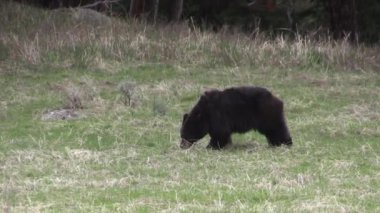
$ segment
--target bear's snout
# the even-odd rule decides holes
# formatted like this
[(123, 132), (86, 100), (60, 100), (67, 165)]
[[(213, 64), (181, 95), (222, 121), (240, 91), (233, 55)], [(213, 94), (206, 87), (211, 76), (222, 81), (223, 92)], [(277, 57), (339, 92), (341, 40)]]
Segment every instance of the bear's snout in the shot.
[(187, 140), (182, 138), (180, 144), (180, 148), (183, 149), (187, 149), (191, 147), (192, 145), (192, 143)]

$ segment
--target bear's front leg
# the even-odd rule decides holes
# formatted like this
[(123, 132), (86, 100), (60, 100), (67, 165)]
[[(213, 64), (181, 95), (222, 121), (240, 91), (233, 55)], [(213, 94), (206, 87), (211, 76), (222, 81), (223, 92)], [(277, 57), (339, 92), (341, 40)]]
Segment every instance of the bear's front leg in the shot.
[(210, 141), (207, 147), (208, 148), (214, 149), (217, 150), (221, 149), (232, 143), (231, 136), (226, 136), (228, 137), (221, 137), (219, 138), (211, 137)]

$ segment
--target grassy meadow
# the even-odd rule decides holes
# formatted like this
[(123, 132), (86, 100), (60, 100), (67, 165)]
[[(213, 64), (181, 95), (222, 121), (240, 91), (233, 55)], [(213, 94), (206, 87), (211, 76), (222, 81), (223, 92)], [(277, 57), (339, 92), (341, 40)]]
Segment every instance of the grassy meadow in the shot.
[[(252, 35), (223, 31), (218, 33), (202, 32), (187, 23), (152, 26), (143, 22), (110, 18), (87, 10), (67, 9), (48, 11), (3, 1), (0, 6), (0, 211), (7, 212), (380, 212), (380, 46), (353, 45), (344, 40), (336, 41), (313, 34), (291, 40), (284, 37), (269, 38), (259, 32)], [(254, 85), (266, 87), (284, 100), (287, 118), (294, 142), (292, 147), (269, 148), (264, 136), (254, 132), (233, 136), (233, 145), (222, 151), (206, 150), (208, 136), (187, 151), (179, 148), (179, 129), (183, 113), (190, 110), (204, 90), (215, 88), (221, 89), (239, 85)], [(44, 119), (45, 114), (60, 109), (68, 109), (78, 114), (76, 119)]]

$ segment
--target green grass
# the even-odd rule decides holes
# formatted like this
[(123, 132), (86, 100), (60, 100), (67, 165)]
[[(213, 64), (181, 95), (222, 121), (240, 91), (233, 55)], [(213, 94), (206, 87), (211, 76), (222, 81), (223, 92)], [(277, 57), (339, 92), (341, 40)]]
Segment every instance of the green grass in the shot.
[[(267, 40), (263, 37), (251, 40), (243, 35), (230, 36), (196, 31), (192, 32), (182, 25), (171, 28), (149, 26), (131, 21), (117, 23), (106, 31), (99, 31), (99, 37), (87, 41), (93, 30), (86, 28), (79, 32), (61, 26), (56, 30), (69, 33), (53, 38), (38, 34), (39, 43), (29, 43), (23, 33), (37, 31), (45, 26), (44, 17), (50, 17), (48, 12), (18, 5), (14, 12), (3, 6), (1, 24), (11, 23), (0, 36), (0, 122), (0, 206), (6, 212), (155, 212), (159, 211), (186, 212), (378, 212), (380, 199), (380, 79), (378, 71), (378, 59), (380, 52), (378, 47), (352, 46), (344, 41), (327, 41), (313, 42), (301, 39), (297, 41)], [(182, 114), (190, 110), (204, 90), (210, 88), (222, 89), (230, 86), (250, 84), (265, 86), (284, 100), (288, 121), (294, 141), (294, 147), (269, 148), (263, 136), (254, 132), (233, 136), (233, 146), (221, 151), (206, 150), (207, 137), (189, 150), (179, 149), (179, 131)], [(75, 91), (85, 108), (78, 110), (84, 117), (77, 120), (42, 121), (41, 117), (46, 111), (64, 107)], [(126, 106), (119, 86), (124, 82), (134, 82), (130, 107)], [(31, 29), (24, 29), (28, 14), (32, 14)], [(25, 54), (33, 47), (37, 52), (33, 54)], [(19, 17), (17, 21), (4, 17)], [(11, 40), (16, 36), (20, 40)], [(77, 33), (85, 36), (76, 37)]]

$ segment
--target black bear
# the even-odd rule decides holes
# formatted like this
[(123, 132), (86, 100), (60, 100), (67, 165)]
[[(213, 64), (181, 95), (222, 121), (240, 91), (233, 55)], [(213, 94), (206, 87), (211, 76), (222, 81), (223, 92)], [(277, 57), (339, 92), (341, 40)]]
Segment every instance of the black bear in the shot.
[(211, 138), (207, 148), (220, 149), (231, 143), (231, 133), (244, 133), (253, 129), (266, 136), (268, 143), (272, 146), (280, 146), (281, 144), (292, 145), (292, 140), (285, 119), (283, 106), (283, 102), (265, 88), (248, 86), (242, 87), (234, 87), (223, 90), (224, 91), (214, 90), (206, 91), (201, 97), (198, 102), (189, 113), (184, 114), (180, 132), (181, 136), (180, 148), (186, 149), (192, 146), (192, 144), (202, 138), (208, 133)]

